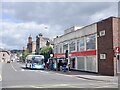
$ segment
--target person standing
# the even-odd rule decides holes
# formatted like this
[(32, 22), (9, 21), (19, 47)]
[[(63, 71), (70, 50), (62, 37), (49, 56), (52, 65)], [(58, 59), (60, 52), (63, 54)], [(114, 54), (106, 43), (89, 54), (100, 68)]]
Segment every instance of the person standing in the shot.
[(67, 62), (65, 61), (63, 65), (64, 71), (65, 73), (66, 71)]
[(70, 72), (70, 63), (68, 63), (68, 72)]

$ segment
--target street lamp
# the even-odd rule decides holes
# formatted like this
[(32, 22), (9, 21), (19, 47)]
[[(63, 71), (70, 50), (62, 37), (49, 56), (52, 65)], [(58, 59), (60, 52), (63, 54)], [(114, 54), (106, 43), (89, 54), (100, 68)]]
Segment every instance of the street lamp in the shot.
[(53, 54), (50, 54), (51, 59), (53, 56)]

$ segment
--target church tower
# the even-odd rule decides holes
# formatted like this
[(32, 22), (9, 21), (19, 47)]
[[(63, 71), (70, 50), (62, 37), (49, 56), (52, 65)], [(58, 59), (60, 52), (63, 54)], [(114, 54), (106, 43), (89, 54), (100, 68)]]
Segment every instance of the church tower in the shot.
[(28, 43), (32, 43), (32, 37), (31, 34), (28, 38)]
[(32, 37), (31, 34), (28, 38), (27, 49), (29, 52), (30, 53), (32, 53)]

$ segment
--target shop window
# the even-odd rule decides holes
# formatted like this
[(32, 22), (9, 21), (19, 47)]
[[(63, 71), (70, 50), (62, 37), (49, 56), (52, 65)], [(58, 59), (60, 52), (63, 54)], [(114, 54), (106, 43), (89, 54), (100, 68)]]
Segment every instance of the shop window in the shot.
[(96, 61), (96, 57), (94, 56), (87, 56), (86, 59), (86, 70), (89, 71), (93, 72), (97, 72), (97, 67), (96, 69), (97, 66)]
[(79, 51), (79, 40), (77, 40), (77, 51)]
[(69, 48), (70, 52), (75, 51), (75, 41), (74, 41), (69, 44)]
[(60, 45), (60, 53), (62, 53), (62, 45)]
[(80, 45), (79, 49), (80, 47), (80, 51), (84, 51), (85, 47), (84, 40), (84, 38), (81, 38), (79, 43)]
[(77, 66), (79, 70), (85, 70), (85, 57), (81, 56), (82, 57), (77, 57)]
[(54, 51), (54, 53), (58, 53), (58, 45), (56, 45)]
[(64, 44), (63, 47), (63, 48), (64, 54), (67, 49), (68, 51), (68, 44)]
[(94, 35), (90, 36), (89, 35), (86, 39), (86, 50), (92, 50), (96, 49), (96, 36)]

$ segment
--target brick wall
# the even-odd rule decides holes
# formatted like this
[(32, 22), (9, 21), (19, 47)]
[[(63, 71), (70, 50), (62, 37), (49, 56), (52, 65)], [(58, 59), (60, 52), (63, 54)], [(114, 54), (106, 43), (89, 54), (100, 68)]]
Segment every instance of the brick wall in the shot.
[[(97, 45), (98, 50), (98, 54), (97, 52), (98, 58), (98, 73), (104, 75), (114, 75), (114, 64), (113, 60), (114, 58), (113, 43), (113, 26), (112, 22), (113, 18), (110, 18), (103, 20), (97, 23), (97, 34), (98, 36), (97, 38), (98, 42), (97, 40), (98, 47)], [(100, 54), (102, 54), (106, 55), (106, 58), (105, 59), (101, 59), (100, 56)], [(105, 36), (100, 36), (100, 32), (103, 31), (105, 31)]]

